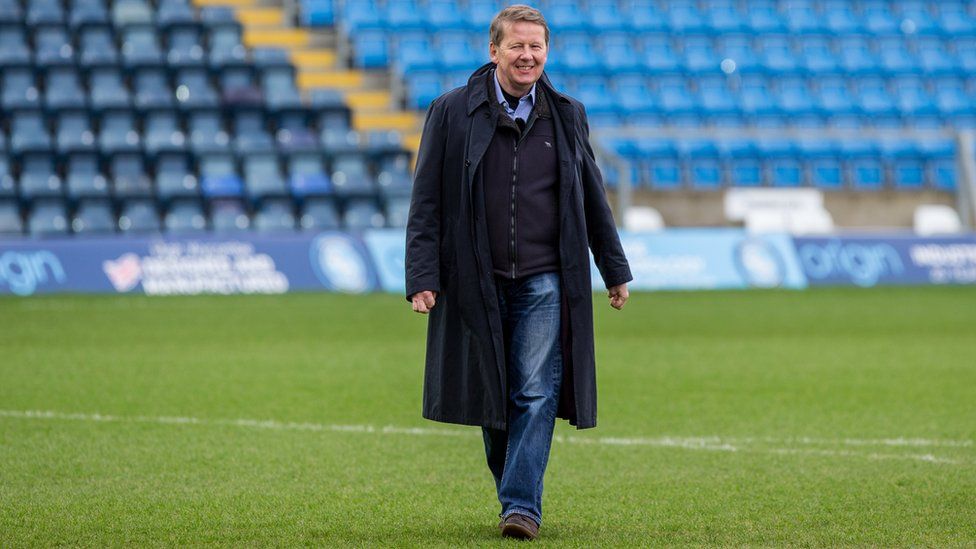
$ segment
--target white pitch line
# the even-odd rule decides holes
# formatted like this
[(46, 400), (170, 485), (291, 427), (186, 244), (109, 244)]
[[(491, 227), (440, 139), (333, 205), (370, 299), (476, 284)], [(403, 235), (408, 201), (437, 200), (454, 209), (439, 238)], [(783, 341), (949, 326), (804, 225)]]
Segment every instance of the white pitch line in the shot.
[[(825, 444), (867, 446), (871, 445), (923, 447), (930, 446), (973, 447), (972, 440), (936, 440), (912, 438), (867, 439), (820, 439), (803, 437), (778, 439), (769, 437), (760, 438), (710, 437), (590, 437), (555, 435), (554, 442), (572, 444), (606, 446), (639, 446), (711, 451), (761, 453), (784, 455), (816, 455), (832, 457), (853, 457), (877, 460), (910, 460), (941, 464), (966, 464), (970, 462), (927, 454), (898, 454), (864, 453), (854, 451), (808, 448), (786, 448), (748, 447), (749, 443), (762, 442), (808, 444)], [(121, 416), (101, 414), (69, 413), (41, 410), (0, 410), (0, 417), (31, 419), (71, 420), (76, 421), (145, 423), (178, 425), (229, 426), (280, 431), (332, 432), (392, 435), (472, 437), (473, 433), (469, 430), (387, 426), (327, 424), (246, 419), (207, 419), (177, 416)]]

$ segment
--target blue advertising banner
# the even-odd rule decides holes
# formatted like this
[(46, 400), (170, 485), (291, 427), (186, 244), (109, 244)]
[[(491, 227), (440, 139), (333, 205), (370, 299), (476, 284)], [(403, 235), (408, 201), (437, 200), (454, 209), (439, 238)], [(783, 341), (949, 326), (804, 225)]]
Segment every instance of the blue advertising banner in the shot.
[[(750, 235), (741, 229), (673, 229), (654, 233), (637, 233), (621, 232), (621, 240), (634, 277), (630, 287), (639, 290), (730, 289), (759, 288), (802, 288), (807, 286), (796, 258), (791, 240), (785, 235)], [(604, 285), (594, 264), (593, 269), (593, 289), (603, 289)]]
[(51, 292), (137, 292), (152, 295), (230, 294), (245, 293), (281, 293), (291, 290), (324, 290), (357, 293), (379, 289), (377, 274), (363, 241), (355, 235), (335, 231), (309, 235), (253, 236), (209, 236), (189, 238), (144, 238), (112, 237), (100, 238), (0, 240), (0, 294), (9, 293), (23, 296)]
[(867, 287), (878, 285), (961, 284), (976, 284), (976, 234), (956, 237), (877, 236), (820, 238), (793, 238), (797, 256), (810, 285), (853, 285)]

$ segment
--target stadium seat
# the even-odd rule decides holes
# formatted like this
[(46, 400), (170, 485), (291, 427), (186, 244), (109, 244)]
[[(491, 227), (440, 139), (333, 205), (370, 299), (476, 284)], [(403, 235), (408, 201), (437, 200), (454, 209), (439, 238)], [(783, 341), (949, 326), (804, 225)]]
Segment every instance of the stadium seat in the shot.
[(301, 198), (330, 194), (332, 190), (331, 182), (324, 170), (322, 159), (319, 153), (310, 151), (292, 154), (287, 160), (289, 177), (288, 184), (291, 194), (296, 197)]
[(246, 155), (242, 159), (245, 193), (251, 200), (256, 201), (271, 197), (288, 196), (288, 190), (279, 166), (277, 154), (270, 153), (254, 153)]
[(259, 232), (279, 232), (294, 231), (296, 227), (296, 221), (291, 201), (287, 199), (271, 199), (262, 202), (261, 207), (254, 213), (253, 228)]
[(220, 112), (216, 110), (202, 110), (189, 113), (187, 125), (190, 136), (190, 145), (192, 150), (196, 155), (204, 152), (225, 151), (229, 149), (230, 138), (224, 128)]
[(838, 56), (833, 50), (830, 42), (825, 36), (810, 35), (798, 37), (799, 49), (799, 64), (807, 73), (814, 74), (833, 73), (839, 71), (839, 65)]
[(723, 182), (721, 164), (715, 143), (709, 140), (683, 140), (678, 143), (678, 152), (684, 166), (684, 171), (687, 175), (690, 186), (695, 189), (716, 189), (721, 187)]
[(147, 176), (142, 155), (138, 152), (124, 152), (116, 154), (110, 158), (108, 171), (111, 178), (115, 197), (120, 199), (150, 197), (153, 191), (151, 181)]
[(718, 152), (724, 163), (729, 185), (733, 187), (754, 187), (763, 185), (762, 167), (757, 155), (754, 144), (751, 140), (737, 139), (724, 139), (717, 142)]
[(826, 190), (833, 190), (842, 188), (844, 184), (843, 173), (843, 167), (837, 146), (834, 142), (822, 139), (805, 139), (797, 142), (797, 149), (803, 163), (807, 181), (814, 187)]
[(278, 111), (303, 108), (303, 102), (294, 80), (294, 67), (270, 67), (264, 70), (261, 76), (260, 83), (262, 91), (266, 100), (267, 108), (271, 111)]
[(689, 36), (683, 39), (683, 54), (682, 65), (685, 72), (694, 73), (699, 73), (714, 72), (719, 69), (721, 60), (715, 52), (711, 39), (706, 36)]
[(118, 28), (125, 27), (132, 25), (149, 25), (154, 23), (154, 16), (151, 8), (146, 0), (115, 0), (112, 4), (112, 8), (111, 15), (114, 26)]
[(67, 212), (64, 202), (59, 199), (46, 198), (35, 202), (31, 208), (27, 220), (28, 234), (41, 237), (50, 237), (63, 236), (69, 234), (70, 228)]
[(208, 109), (217, 108), (220, 102), (218, 94), (209, 79), (206, 69), (200, 68), (184, 68), (178, 70), (174, 79), (177, 103), (180, 108), (188, 110)]
[(110, 203), (107, 199), (85, 199), (79, 203), (71, 219), (71, 227), (73, 232), (80, 235), (93, 234), (101, 235), (114, 233), (116, 229), (116, 219)]
[(6, 155), (0, 154), (0, 198), (4, 199), (11, 198), (15, 198), (17, 195), (17, 186), (10, 169), (8, 158)]
[(59, 26), (44, 26), (37, 29), (35, 37), (34, 65), (42, 69), (54, 66), (71, 66), (75, 65), (74, 50), (66, 29)]
[(85, 198), (108, 198), (110, 194), (109, 184), (101, 170), (97, 154), (88, 152), (70, 154), (68, 158), (65, 174), (65, 188), (67, 196), (70, 200), (75, 201)]
[(110, 111), (102, 115), (98, 138), (98, 145), (101, 152), (105, 155), (110, 155), (122, 152), (139, 152), (141, 141), (133, 111), (123, 110), (118, 111)]
[[(19, 67), (31, 65), (31, 52), (24, 34), (24, 29), (18, 20), (9, 24), (0, 26), (0, 66), (5, 67)], [(0, 16), (7, 15), (0, 12)]]
[(82, 68), (87, 70), (97, 67), (111, 67), (119, 64), (119, 52), (112, 37), (112, 31), (106, 27), (89, 27), (81, 30), (78, 42), (78, 61)]
[(891, 3), (884, 0), (863, 0), (861, 6), (862, 17), (865, 30), (876, 35), (891, 35), (900, 31), (900, 23), (892, 11)]
[(244, 203), (240, 200), (228, 198), (220, 198), (211, 202), (210, 207), (210, 216), (211, 226), (214, 231), (218, 233), (230, 233), (244, 231), (248, 230), (251, 225), (251, 221)]
[(64, 11), (61, 4), (58, 0), (30, 0), (25, 7), (25, 21), (28, 27), (35, 28), (49, 26), (64, 25), (66, 19)]
[(165, 232), (173, 234), (196, 234), (203, 233), (207, 228), (207, 224), (206, 217), (198, 200), (192, 200), (182, 199), (180, 200), (174, 200), (169, 206), (164, 216), (163, 225)]
[(100, 67), (92, 70), (89, 75), (90, 105), (95, 111), (103, 111), (111, 109), (126, 109), (130, 107), (131, 99), (129, 92), (123, 81), (122, 74), (118, 69), (109, 67)]
[(751, 1), (745, 4), (746, 13), (746, 24), (751, 33), (758, 34), (784, 32), (787, 28), (784, 18), (778, 10), (775, 0)]
[(86, 101), (87, 95), (81, 84), (77, 70), (71, 66), (60, 66), (49, 69), (45, 84), (46, 91), (44, 103), (47, 111), (57, 111), (65, 109), (83, 109), (87, 107)]
[(388, 197), (403, 196), (409, 196), (412, 190), (412, 178), (410, 172), (410, 158), (408, 154), (389, 154), (384, 156), (379, 160), (376, 181), (380, 194)]
[(864, 31), (863, 26), (859, 16), (855, 13), (853, 4), (846, 0), (824, 0), (822, 7), (825, 26), (828, 31), (838, 35), (847, 34), (854, 34)]
[(386, 200), (385, 215), (387, 226), (394, 228), (402, 228), (406, 227), (409, 216), (410, 200), (410, 196), (396, 196)]
[(342, 220), (343, 227), (349, 230), (353, 230), (374, 229), (383, 228), (386, 224), (385, 216), (377, 206), (374, 199), (370, 198), (356, 198), (348, 201), (344, 209)]
[(877, 148), (872, 142), (853, 140), (843, 140), (840, 146), (840, 151), (846, 163), (846, 176), (851, 188), (858, 190), (875, 190), (883, 188), (885, 180), (884, 168)]
[(790, 32), (796, 34), (807, 34), (827, 31), (821, 16), (816, 10), (815, 4), (811, 1), (806, 0), (798, 1), (795, 0), (786, 4), (783, 14), (786, 25)]
[(878, 143), (887, 171), (890, 175), (892, 184), (895, 189), (917, 189), (925, 186), (925, 159), (916, 142), (900, 139), (887, 139)]
[(72, 3), (68, 16), (68, 24), (71, 29), (76, 32), (79, 30), (87, 28), (103, 28), (110, 25), (110, 21), (107, 9), (103, 3), (99, 0), (81, 1)]
[(727, 74), (737, 73), (746, 74), (754, 72), (761, 66), (757, 55), (753, 48), (753, 39), (750, 35), (738, 34), (720, 35), (715, 38), (715, 48), (719, 63), (719, 68)]
[(52, 155), (47, 153), (37, 153), (33, 152), (24, 155), (21, 162), (19, 191), (21, 199), (28, 201), (39, 198), (56, 197), (61, 197), (63, 193), (62, 182), (55, 169), (55, 161)]
[(655, 3), (649, 2), (638, 2), (624, 2), (624, 20), (629, 24), (629, 28), (640, 34), (649, 32), (664, 31), (669, 29), (667, 22), (667, 16), (661, 12)]
[(233, 148), (240, 155), (263, 152), (272, 152), (274, 148), (274, 141), (267, 127), (267, 122), (262, 111), (255, 110), (240, 110), (233, 116)]
[(582, 7), (584, 11), (584, 20), (597, 35), (607, 32), (623, 31), (627, 30), (627, 22), (624, 14), (616, 0), (591, 0)]
[(169, 84), (166, 72), (161, 68), (142, 68), (135, 71), (132, 79), (133, 85), (134, 107), (143, 112), (156, 109), (170, 109), (174, 107), (173, 92)]
[(761, 63), (762, 67), (766, 72), (774, 74), (784, 74), (795, 73), (799, 67), (797, 54), (794, 51), (789, 37), (784, 35), (768, 35), (757, 39), (757, 49), (760, 55)]
[(161, 153), (157, 159), (155, 165), (155, 183), (157, 196), (161, 201), (166, 202), (180, 198), (195, 198), (200, 196), (199, 184), (197, 179), (190, 169), (190, 161), (188, 155), (181, 153)]
[(146, 113), (143, 124), (144, 148), (147, 155), (154, 156), (162, 152), (175, 151), (183, 151), (186, 145), (186, 138), (181, 128), (177, 113), (170, 110), (159, 110)]
[(343, 196), (352, 196), (373, 195), (375, 191), (375, 184), (367, 166), (366, 159), (360, 154), (339, 153), (334, 156), (332, 162), (332, 169), (330, 177), (336, 194)]
[(243, 184), (238, 173), (233, 156), (229, 153), (213, 152), (207, 152), (198, 157), (199, 167), (200, 185), (202, 193), (205, 198), (235, 198), (244, 196)]
[(327, 230), (338, 229), (340, 226), (340, 218), (334, 203), (330, 199), (322, 198), (309, 198), (303, 202), (301, 215), (299, 221), (299, 225), (302, 230)]
[(2, 71), (2, 92), (0, 92), (0, 106), (4, 111), (11, 112), (19, 110), (39, 108), (40, 104), (40, 96), (32, 70), (27, 68), (9, 67)]
[(95, 147), (95, 138), (87, 111), (82, 110), (60, 112), (57, 116), (55, 126), (55, 144), (58, 152), (62, 154), (79, 151), (93, 151)]
[(241, 28), (235, 24), (224, 24), (210, 29), (208, 43), (209, 47), (208, 60), (209, 65), (213, 70), (218, 70), (227, 66), (246, 66), (246, 50), (241, 40)]
[(24, 230), (24, 225), (21, 216), (19, 206), (15, 200), (0, 198), (0, 236), (14, 236), (22, 234)]
[(803, 184), (803, 168), (798, 156), (797, 151), (792, 142), (778, 139), (764, 138), (758, 140), (756, 144), (757, 152), (763, 165), (764, 178), (769, 186), (778, 187), (796, 187)]
[(682, 61), (675, 50), (670, 41), (669, 35), (662, 33), (640, 34), (638, 50), (643, 54), (642, 63), (644, 69), (652, 73), (676, 73), (682, 70)]
[(159, 67), (164, 66), (165, 61), (159, 39), (153, 26), (146, 25), (144, 26), (132, 26), (121, 29), (121, 44), (122, 60), (126, 69), (133, 69), (143, 67)]

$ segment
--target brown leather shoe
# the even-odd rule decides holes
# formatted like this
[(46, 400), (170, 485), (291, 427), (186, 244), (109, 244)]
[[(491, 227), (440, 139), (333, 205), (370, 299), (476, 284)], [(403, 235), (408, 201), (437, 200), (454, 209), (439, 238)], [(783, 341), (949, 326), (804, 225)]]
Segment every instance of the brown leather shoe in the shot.
[(539, 526), (534, 520), (524, 515), (514, 513), (505, 518), (501, 526), (501, 532), (502, 536), (522, 540), (533, 540), (538, 536)]

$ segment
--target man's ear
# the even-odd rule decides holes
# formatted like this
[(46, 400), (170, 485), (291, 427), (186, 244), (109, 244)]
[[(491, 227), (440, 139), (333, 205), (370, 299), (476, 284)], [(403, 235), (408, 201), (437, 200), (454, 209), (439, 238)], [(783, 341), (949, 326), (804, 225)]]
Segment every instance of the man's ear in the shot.
[(498, 51), (497, 46), (493, 42), (489, 42), (489, 54), (491, 62), (497, 64)]

